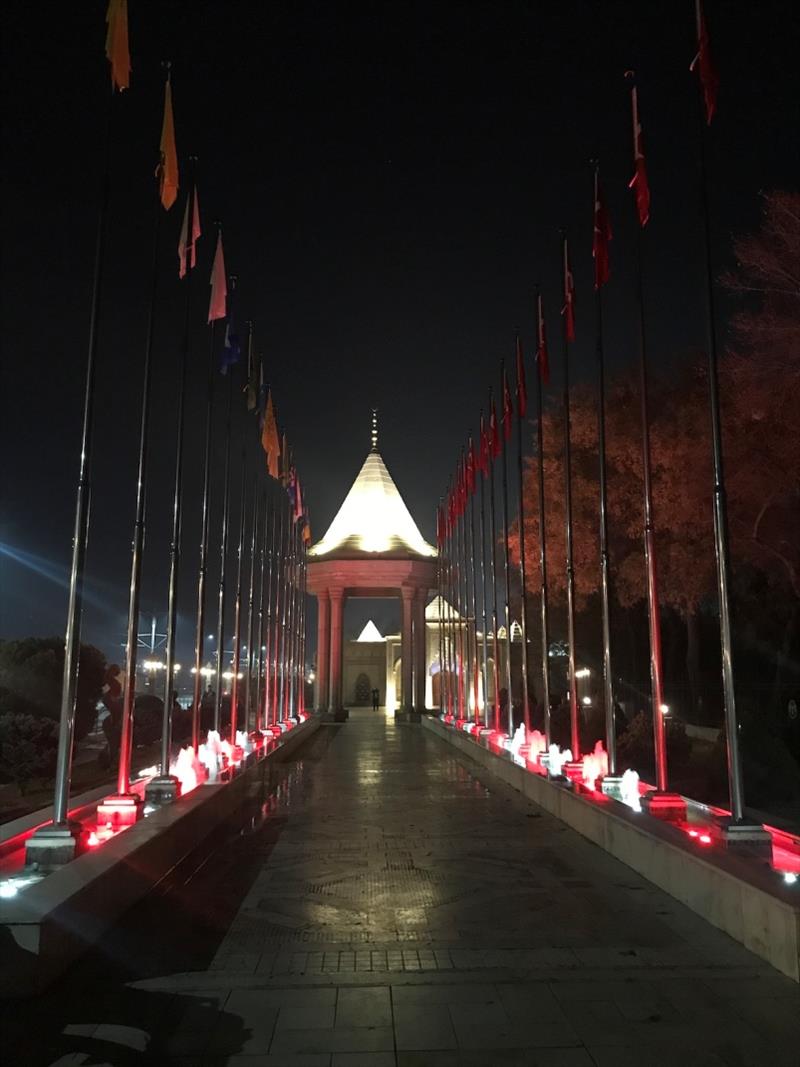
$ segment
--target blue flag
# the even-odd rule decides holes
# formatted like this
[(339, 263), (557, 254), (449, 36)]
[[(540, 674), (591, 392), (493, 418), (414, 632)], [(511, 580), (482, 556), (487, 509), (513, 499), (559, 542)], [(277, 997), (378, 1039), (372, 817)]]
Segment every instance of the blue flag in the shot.
[(223, 375), (227, 374), (228, 368), (239, 362), (241, 355), (241, 345), (239, 336), (234, 322), (235, 310), (234, 294), (235, 290), (232, 289), (228, 296), (228, 311), (223, 348), (221, 353), (220, 370)]

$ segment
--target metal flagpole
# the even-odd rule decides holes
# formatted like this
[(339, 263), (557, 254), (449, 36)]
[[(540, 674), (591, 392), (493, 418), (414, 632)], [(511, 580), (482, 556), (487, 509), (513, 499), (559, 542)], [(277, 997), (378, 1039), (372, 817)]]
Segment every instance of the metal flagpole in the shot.
[(495, 443), (497, 436), (496, 415), (492, 393), (490, 388), (490, 428), (491, 440), (488, 459), (489, 471), (489, 487), (490, 509), (489, 535), (491, 550), (490, 555), (491, 615), (494, 664), (494, 730), (500, 734), (499, 675), (499, 649), (497, 631), (497, 621), (496, 532), (494, 475)]
[(437, 544), (437, 567), (438, 627), (439, 649), (438, 659), (439, 663), (439, 705), (441, 714), (445, 714), (445, 692), (444, 658), (442, 615), (443, 611), (443, 588), (442, 575), (444, 536), (443, 522), (442, 499), (440, 498), (436, 514)]
[(204, 468), (201, 519), (201, 533), (198, 575), (196, 628), (195, 635), (195, 667), (192, 724), (192, 745), (196, 753), (199, 747), (200, 725), (200, 712), (203, 689), (203, 682), (205, 627), (205, 592), (208, 558), (208, 543), (210, 519), (210, 487), (211, 453), (213, 430), (213, 404), (214, 400), (216, 320), (212, 320), (210, 337), (204, 457)]
[[(667, 788), (667, 763), (664, 718), (662, 652), (652, 498), (651, 469), (647, 375), (647, 355), (643, 273), (643, 228), (648, 218), (640, 216), (637, 237), (636, 295), (639, 321), (640, 405), (642, 434), (644, 536), (650, 645), (650, 670), (657, 791), (662, 794)], [(632, 112), (634, 155), (637, 166), (641, 157), (640, 132), (637, 88), (634, 80), (632, 87)]]
[[(272, 710), (274, 705), (273, 692), (273, 680), (275, 673), (272, 658), (273, 653), (272, 637), (278, 612), (273, 611), (273, 580), (278, 583), (276, 536), (278, 529), (278, 503), (275, 496), (274, 487), (271, 483), (272, 501), (271, 534), (267, 550), (268, 576), (266, 615), (263, 687), (263, 728), (268, 729), (271, 725)], [(277, 594), (274, 603), (277, 604)]]
[(226, 425), (226, 438), (224, 470), (222, 518), (220, 548), (220, 568), (218, 590), (216, 674), (216, 686), (214, 712), (214, 730), (221, 732), (221, 711), (223, 672), (225, 611), (226, 605), (226, 566), (228, 551), (228, 533), (230, 506), (230, 467), (231, 423), (233, 384), (232, 368), (228, 367), (229, 384), (227, 402)]
[(457, 537), (458, 543), (458, 573), (459, 577), (458, 594), (460, 619), (459, 634), (459, 652), (461, 664), (459, 698), (461, 712), (460, 717), (466, 720), (469, 716), (469, 665), (470, 661), (469, 640), (469, 615), (467, 593), (466, 530), (466, 498), (467, 494), (464, 451), (462, 447), (460, 465), (460, 478), (459, 521)]
[(449, 510), (450, 522), (449, 545), (448, 591), (450, 634), (450, 652), (452, 676), (453, 700), (452, 713), (455, 721), (460, 717), (459, 702), (459, 675), (457, 625), (457, 557), (456, 539), (457, 519), (456, 489), (455, 484), (451, 482), (449, 493)]
[(511, 595), (508, 534), (509, 536), (509, 525), (507, 461), (507, 444), (510, 436), (512, 412), (506, 408), (511, 406), (504, 361), (501, 359), (501, 389), (503, 400), (502, 467), (502, 535), (504, 548), (503, 561), (505, 594), (506, 666), (505, 675), (508, 705), (507, 710), (508, 736), (513, 737), (515, 731), (513, 717), (512, 673)]
[(237, 553), (236, 593), (234, 609), (233, 655), (231, 694), (230, 744), (235, 746), (238, 721), (239, 686), (238, 682), (241, 653), (241, 610), (243, 591), (244, 569), (244, 546), (247, 470), (246, 447), (243, 439), (241, 457), (241, 475), (238, 542)]
[[(264, 682), (264, 676), (268, 675), (269, 639), (269, 626), (272, 574), (272, 558), (271, 541), (274, 541), (275, 521), (274, 500), (270, 506), (269, 491), (265, 491), (265, 499), (262, 544), (260, 559), (259, 602), (259, 633), (258, 666), (255, 691), (255, 706), (256, 732), (262, 731), (268, 723), (266, 717), (268, 713), (267, 694), (268, 687)], [(268, 591), (265, 599), (265, 567), (268, 568)], [(271, 540), (267, 533), (271, 525)], [(264, 606), (266, 599), (266, 610)]]
[(648, 612), (650, 636), (650, 665), (656, 768), (657, 790), (662, 792), (667, 790), (667, 768), (665, 734), (663, 715), (663, 682), (661, 636), (655, 547), (652, 496), (646, 349), (642, 260), (642, 234), (640, 228), (637, 243), (637, 299), (639, 314), (640, 370), (640, 412), (642, 427), (643, 493), (644, 501), (644, 541), (647, 583)]
[(480, 566), (482, 593), (481, 597), (483, 630), (481, 666), (481, 675), (483, 691), (483, 712), (484, 728), (490, 729), (488, 703), (488, 641), (487, 608), (488, 597), (487, 582), (485, 513), (485, 485), (488, 474), (488, 466), (490, 459), (487, 447), (483, 410), (480, 414), (480, 447), (479, 451), (481, 475), (480, 482), (480, 505), (479, 509), (480, 531)]
[(74, 856), (75, 840), (67, 825), (72, 766), (84, 585), (84, 570), (90, 522), (91, 472), (94, 417), (95, 372), (98, 346), (98, 323), (110, 196), (111, 124), (114, 90), (112, 84), (112, 99), (109, 103), (105, 141), (105, 157), (95, 240), (92, 291), (90, 306), (79, 469), (76, 496), (62, 682), (52, 824), (42, 827), (33, 834), (26, 845), (26, 858), (40, 862), (67, 862)]
[(289, 595), (289, 541), (290, 537), (288, 503), (284, 498), (281, 505), (284, 522), (281, 543), (281, 554), (280, 581), (282, 588), (281, 593), (280, 640), (278, 658), (278, 699), (276, 703), (276, 721), (283, 721), (285, 717), (284, 699), (286, 680), (286, 647), (287, 625), (287, 610)]
[(282, 682), (282, 649), (281, 638), (284, 633), (285, 619), (285, 592), (283, 588), (285, 580), (285, 555), (284, 550), (286, 510), (284, 496), (281, 492), (278, 506), (280, 515), (279, 537), (275, 557), (275, 582), (276, 586), (275, 609), (273, 620), (274, 650), (271, 666), (273, 672), (272, 681), (272, 717), (275, 724), (279, 722), (282, 709), (282, 700), (279, 701), (279, 693)]
[[(598, 390), (597, 415), (598, 425), (599, 505), (599, 534), (600, 544), (604, 703), (605, 710), (606, 743), (609, 776), (615, 776), (617, 767), (616, 750), (615, 715), (611, 652), (610, 601), (610, 567), (608, 543), (608, 515), (607, 492), (605, 413), (605, 370), (604, 363), (602, 287), (606, 279), (602, 276), (596, 260), (595, 269), (595, 338)], [(599, 180), (599, 163), (594, 161), (594, 243), (607, 238), (599, 231), (604, 222), (600, 215), (602, 208)]]
[(287, 629), (287, 642), (288, 646), (286, 654), (287, 666), (287, 686), (284, 717), (290, 719), (294, 717), (295, 683), (295, 671), (296, 665), (295, 642), (297, 623), (297, 565), (296, 542), (296, 525), (293, 514), (290, 518), (288, 579), (289, 583), (289, 605)]
[[(185, 256), (186, 286), (183, 336), (178, 363), (178, 391), (176, 421), (176, 448), (168, 594), (167, 631), (165, 653), (165, 679), (163, 705), (160, 769), (159, 775), (148, 783), (144, 796), (150, 801), (160, 803), (172, 801), (178, 795), (180, 786), (177, 778), (169, 773), (169, 763), (172, 734), (172, 724), (175, 650), (177, 615), (178, 581), (181, 553), (182, 511), (183, 446), (186, 379), (190, 345), (191, 284), (194, 271), (194, 248), (193, 223), (196, 199), (195, 183), (190, 180), (185, 215), (187, 227)], [(190, 157), (190, 164), (194, 163), (196, 157)]]
[(116, 797), (130, 797), (130, 773), (136, 680), (141, 570), (145, 535), (147, 470), (152, 356), (158, 276), (158, 254), (161, 213), (160, 197), (156, 203), (156, 215), (151, 266), (151, 285), (143, 373), (135, 515), (132, 549), (131, 574), (126, 641), (127, 659), (122, 714)]
[[(720, 625), (721, 656), (726, 735), (728, 781), (732, 823), (724, 829), (725, 836), (756, 839), (769, 835), (751, 819), (745, 817), (743, 779), (740, 753), (734, 677), (730, 596), (730, 559), (726, 493), (722, 441), (715, 317), (714, 276), (712, 262), (706, 146), (707, 131), (713, 112), (707, 109), (707, 123), (703, 123), (702, 104), (698, 114), (700, 128), (699, 139), (700, 195), (704, 250), (708, 376), (710, 416), (711, 422), (714, 488), (713, 503), (715, 548)], [(699, 64), (702, 83), (704, 60), (710, 65), (710, 55), (703, 57), (701, 51), (708, 48), (700, 2), (696, 0), (696, 27), (700, 51), (695, 62)]]
[(543, 376), (547, 376), (545, 327), (541, 292), (537, 289), (537, 318), (538, 328), (536, 389), (537, 423), (538, 509), (541, 629), (542, 687), (544, 735), (548, 750), (551, 742), (550, 685), (549, 662), (549, 622), (547, 576), (545, 512), (544, 457), (542, 388)]
[(477, 725), (480, 720), (480, 653), (478, 643), (477, 586), (477, 565), (475, 547), (475, 497), (477, 472), (473, 438), (470, 434), (469, 449), (471, 472), (471, 486), (469, 494), (470, 511), (468, 528), (469, 534), (469, 544), (468, 553), (471, 563), (471, 602), (470, 606), (472, 622), (473, 656), (471, 663), (473, 685), (474, 707), (474, 719)]
[(517, 463), (518, 485), (518, 517), (520, 544), (520, 559), (519, 568), (521, 599), (521, 612), (520, 616), (522, 645), (521, 664), (523, 695), (523, 719), (525, 726), (525, 737), (527, 743), (531, 728), (528, 676), (528, 646), (527, 641), (528, 621), (525, 548), (525, 527), (523, 465), (523, 430), (527, 400), (525, 392), (525, 383), (523, 355), (520, 338), (517, 337), (517, 359), (518, 363), (517, 382)]
[(253, 510), (250, 550), (250, 572), (249, 577), (246, 640), (247, 653), (245, 674), (246, 678), (244, 708), (244, 728), (248, 735), (251, 731), (251, 714), (253, 671), (255, 662), (253, 645), (254, 631), (255, 584), (257, 538), (257, 533), (259, 529), (260, 507), (260, 495), (258, 491), (258, 477), (254, 476), (252, 486)]
[(569, 264), (567, 237), (562, 230), (564, 305), (562, 311), (562, 347), (564, 370), (563, 402), (564, 439), (565, 513), (566, 559), (567, 622), (569, 655), (568, 661), (570, 710), (570, 745), (573, 761), (580, 760), (580, 737), (578, 717), (577, 683), (576, 676), (574, 570), (572, 516), (571, 457), (569, 355), (572, 308), (572, 277)]

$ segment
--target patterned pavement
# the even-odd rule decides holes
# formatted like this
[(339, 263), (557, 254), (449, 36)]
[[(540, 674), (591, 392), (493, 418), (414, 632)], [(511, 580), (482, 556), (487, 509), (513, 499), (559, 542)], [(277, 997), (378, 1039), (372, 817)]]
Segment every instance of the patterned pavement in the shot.
[(796, 1067), (800, 1061), (800, 994), (798, 987), (607, 854), (455, 754), (452, 749), (416, 726), (397, 725), (382, 713), (357, 711), (345, 725), (325, 725), (262, 792), (255, 791), (241, 822), (227, 830), (131, 913), (104, 943), (34, 1005), (27, 1004), (8, 1028), (15, 1063), (55, 1065), (156, 1063), (209, 1067), (510, 1067), (671, 1067)]

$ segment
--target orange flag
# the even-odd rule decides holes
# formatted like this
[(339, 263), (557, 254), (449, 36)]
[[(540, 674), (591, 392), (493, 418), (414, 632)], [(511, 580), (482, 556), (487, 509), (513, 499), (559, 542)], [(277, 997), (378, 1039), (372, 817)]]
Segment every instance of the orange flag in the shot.
[(267, 458), (267, 465), (270, 476), (277, 479), (279, 475), (279, 459), (280, 447), (276, 419), (270, 390), (268, 394), (265, 414), (263, 423), (261, 443)]
[(129, 50), (127, 15), (127, 0), (109, 0), (106, 16), (107, 30), (105, 49), (106, 56), (111, 66), (112, 91), (116, 89), (123, 90), (129, 88), (131, 68)]
[(211, 293), (208, 317), (208, 323), (220, 319), (225, 319), (227, 312), (227, 288), (222, 240), (220, 229), (218, 237), (210, 282), (211, 288)]
[(161, 160), (159, 168), (160, 186), (160, 199), (165, 210), (169, 210), (176, 201), (179, 185), (178, 166), (175, 137), (170, 78), (168, 74), (165, 86), (165, 104), (160, 146)]

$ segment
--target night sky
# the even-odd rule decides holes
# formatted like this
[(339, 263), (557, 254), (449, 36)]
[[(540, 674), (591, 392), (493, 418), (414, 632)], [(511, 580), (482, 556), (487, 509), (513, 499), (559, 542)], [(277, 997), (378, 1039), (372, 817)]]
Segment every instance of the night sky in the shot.
[[(194, 288), (179, 658), (190, 656), (197, 552), (208, 329), (205, 325), (214, 220), (222, 221), (228, 270), (238, 276), (239, 319), (252, 319), (281, 424), (294, 450), (317, 538), (323, 534), (368, 451), (370, 408), (380, 410), (380, 449), (425, 537), (434, 541), (434, 510), (462, 443), (519, 331), (532, 351), (534, 284), (542, 281), (552, 339), (558, 336), (560, 224), (571, 236), (578, 309), (575, 379), (592, 375), (591, 156), (599, 155), (614, 231), (606, 342), (611, 370), (634, 359), (636, 338), (633, 292), (634, 209), (626, 185), (631, 173), (630, 105), (623, 72), (637, 69), (652, 196), (646, 280), (652, 369), (668, 374), (703, 343), (697, 191), (697, 85), (687, 69), (695, 48), (691, 0), (561, 0), (557, 2), (353, 4), (129, 0), (132, 89), (113, 101), (111, 229), (102, 292), (92, 513), (83, 637), (119, 660), (127, 607), (141, 380), (156, 199), (154, 178), (164, 97), (160, 60), (171, 59), (177, 143), (181, 167), (195, 153), (204, 230)], [(2, 341), (3, 366), (0, 638), (64, 633), (93, 255), (110, 90), (104, 47), (106, 1), (42, 5), (18, 1), (4, 6)], [(730, 263), (730, 237), (757, 226), (760, 190), (798, 187), (798, 7), (794, 3), (708, 0), (706, 7), (721, 84), (718, 118), (712, 127), (713, 229), (717, 269)], [(177, 362), (184, 303), (175, 254), (186, 186), (161, 225), (149, 506), (142, 612), (165, 617)], [(254, 423), (247, 423), (249, 463), (261, 462)], [(215, 488), (221, 479), (222, 450), (216, 449)], [(552, 350), (555, 401), (560, 360)], [(723, 336), (730, 306), (720, 302)], [(365, 614), (349, 616), (354, 631)]]

